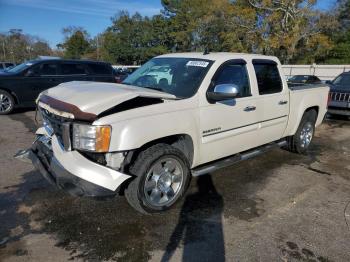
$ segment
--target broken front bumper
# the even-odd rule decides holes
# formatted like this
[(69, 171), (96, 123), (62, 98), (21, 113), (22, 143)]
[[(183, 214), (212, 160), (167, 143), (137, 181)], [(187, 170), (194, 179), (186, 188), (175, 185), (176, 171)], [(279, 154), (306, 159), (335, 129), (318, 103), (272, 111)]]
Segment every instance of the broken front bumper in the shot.
[(66, 191), (75, 196), (91, 196), (96, 197), (101, 196), (111, 196), (116, 194), (121, 184), (131, 176), (129, 176), (88, 160), (77, 151), (66, 151), (61, 145), (55, 136), (51, 138), (44, 136), (39, 136), (30, 149), (19, 153), (15, 156), (16, 158), (29, 159), (44, 177), (48, 181), (55, 186)]

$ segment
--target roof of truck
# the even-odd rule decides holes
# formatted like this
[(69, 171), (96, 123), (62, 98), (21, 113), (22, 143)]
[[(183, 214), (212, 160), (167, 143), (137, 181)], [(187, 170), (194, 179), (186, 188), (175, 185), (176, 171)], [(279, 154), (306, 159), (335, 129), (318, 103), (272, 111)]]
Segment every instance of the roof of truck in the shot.
[(215, 61), (219, 60), (240, 59), (244, 59), (248, 60), (255, 59), (267, 59), (279, 62), (278, 58), (273, 56), (268, 56), (257, 54), (236, 53), (224, 52), (214, 52), (206, 54), (198, 52), (189, 52), (187, 53), (171, 53), (158, 56), (159, 57), (171, 57), (186, 58), (190, 58), (203, 59)]

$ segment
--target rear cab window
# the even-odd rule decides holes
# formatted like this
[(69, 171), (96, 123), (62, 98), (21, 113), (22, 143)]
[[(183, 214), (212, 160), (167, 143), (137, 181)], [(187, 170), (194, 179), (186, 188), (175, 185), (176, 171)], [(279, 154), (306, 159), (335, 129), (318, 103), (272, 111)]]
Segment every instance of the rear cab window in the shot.
[(254, 61), (253, 59), (253, 64), (255, 72), (258, 85), (259, 94), (264, 95), (278, 93), (282, 92), (283, 88), (283, 85), (281, 77), (279, 71), (277, 63), (275, 61), (262, 59), (255, 59)]

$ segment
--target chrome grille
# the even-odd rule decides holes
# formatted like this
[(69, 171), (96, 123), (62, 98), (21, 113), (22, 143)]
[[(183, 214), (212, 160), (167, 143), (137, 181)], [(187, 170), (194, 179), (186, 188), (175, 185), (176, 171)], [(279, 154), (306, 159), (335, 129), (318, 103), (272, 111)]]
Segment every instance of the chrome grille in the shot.
[(68, 124), (72, 122), (72, 119), (62, 117), (54, 114), (43, 108), (39, 108), (40, 111), (44, 122), (44, 126), (47, 125), (52, 129), (54, 135), (55, 134), (56, 135), (59, 141), (63, 144), (64, 129), (66, 127), (64, 127), (66, 123)]
[(345, 93), (335, 92), (331, 92), (330, 95), (331, 95), (331, 99), (332, 101), (345, 102), (350, 102), (350, 93)]

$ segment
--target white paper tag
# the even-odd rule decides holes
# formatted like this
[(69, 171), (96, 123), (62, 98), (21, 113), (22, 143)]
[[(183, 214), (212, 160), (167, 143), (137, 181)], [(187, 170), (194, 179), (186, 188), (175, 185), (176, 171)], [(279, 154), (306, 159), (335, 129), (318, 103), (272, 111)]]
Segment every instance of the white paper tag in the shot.
[(205, 68), (206, 67), (209, 65), (209, 62), (201, 61), (188, 61), (186, 65), (187, 66), (203, 67)]

